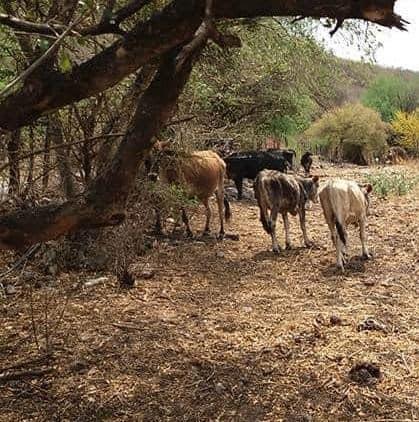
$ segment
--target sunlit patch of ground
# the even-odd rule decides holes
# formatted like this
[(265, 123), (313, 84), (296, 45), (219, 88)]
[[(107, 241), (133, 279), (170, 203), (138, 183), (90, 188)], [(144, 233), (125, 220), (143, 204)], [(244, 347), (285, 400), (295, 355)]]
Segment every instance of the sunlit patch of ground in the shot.
[[(228, 231), (240, 235), (240, 241), (179, 241), (176, 245), (160, 242), (152, 253), (135, 264), (136, 286), (128, 291), (119, 289), (112, 275), (106, 284), (72, 290), (61, 324), (57, 324), (65, 302), (65, 292), (85, 274), (62, 274), (55, 289), (35, 288), (31, 298), (41, 346), (46, 334), (43, 322), (47, 306), (50, 329), (48, 333), (54, 352), (52, 360), (22, 366), (14, 371), (54, 369), (42, 376), (0, 382), (0, 420), (143, 420), (148, 421), (179, 420), (293, 421), (418, 420), (419, 362), (418, 350), (419, 268), (418, 238), (419, 228), (419, 191), (417, 187), (411, 194), (385, 200), (373, 199), (368, 231), (373, 261), (359, 261), (360, 245), (357, 229), (350, 229), (350, 265), (344, 276), (335, 270), (335, 256), (328, 231), (318, 203), (308, 213), (309, 233), (316, 246), (311, 249), (302, 248), (302, 238), (296, 218), (291, 220), (294, 249), (275, 257), (270, 251), (270, 239), (262, 230), (254, 202), (232, 203), (233, 219)], [(18, 293), (0, 301), (0, 369), (37, 358), (32, 326), (30, 292), (19, 288)], [(379, 365), (382, 376), (375, 385), (362, 386), (348, 379), (348, 373), (355, 364), (364, 360)], [(365, 173), (378, 170), (347, 167), (318, 169), (323, 176), (339, 175), (364, 180)], [(358, 327), (369, 316), (384, 325), (384, 330), (359, 331)], [(417, 165), (397, 168), (419, 176)], [(138, 277), (145, 268), (154, 272), (154, 277), (147, 279)], [(278, 231), (283, 245), (283, 227), (279, 220)], [(202, 218), (194, 220), (195, 229), (202, 226)]]

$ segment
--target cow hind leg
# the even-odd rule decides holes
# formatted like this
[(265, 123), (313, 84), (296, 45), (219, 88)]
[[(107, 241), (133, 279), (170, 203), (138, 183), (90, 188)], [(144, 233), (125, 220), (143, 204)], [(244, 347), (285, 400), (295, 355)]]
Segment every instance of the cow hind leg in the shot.
[(360, 236), (362, 247), (362, 258), (367, 260), (371, 258), (371, 255), (368, 249), (367, 243), (366, 224), (365, 220), (360, 222)]
[(182, 207), (181, 211), (182, 213), (182, 220), (186, 228), (187, 236), (189, 237), (193, 237), (193, 233), (190, 227), (189, 220), (188, 216), (187, 215), (186, 210)]
[(278, 214), (278, 210), (274, 206), (271, 211), (270, 220), (271, 235), (272, 241), (272, 249), (275, 254), (279, 254), (281, 250), (281, 249), (278, 243), (276, 233), (276, 223)]
[(234, 179), (234, 180), (238, 193), (238, 200), (241, 200), (243, 195), (243, 179), (241, 178), (238, 178)]
[[(228, 200), (224, 198), (224, 194), (223, 189), (219, 187), (216, 192), (216, 196), (220, 225), (220, 229), (218, 237), (221, 239), (223, 238), (225, 233), (224, 228), (224, 201), (227, 201), (226, 212), (226, 214), (229, 214), (229, 207)], [(227, 210), (227, 206), (228, 208), (228, 213)]]
[(209, 198), (206, 199), (202, 201), (205, 207), (206, 220), (204, 230), (204, 235), (209, 234), (210, 230), (211, 211), (209, 203)]
[(309, 239), (307, 235), (306, 222), (305, 216), (305, 212), (304, 205), (299, 209), (299, 216), (300, 226), (302, 231), (304, 243), (306, 247), (311, 247), (313, 244)]
[(286, 249), (291, 249), (290, 230), (290, 226), (288, 216), (288, 215), (286, 212), (282, 214), (284, 224), (285, 234), (285, 241)]

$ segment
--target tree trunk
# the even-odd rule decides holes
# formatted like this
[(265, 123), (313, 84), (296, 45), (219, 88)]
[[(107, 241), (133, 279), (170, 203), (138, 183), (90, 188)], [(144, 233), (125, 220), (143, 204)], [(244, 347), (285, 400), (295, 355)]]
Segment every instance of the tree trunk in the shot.
[(9, 195), (19, 195), (20, 189), (20, 170), (18, 158), (19, 158), (20, 144), (20, 137), (21, 133), (20, 129), (19, 129), (11, 133), (7, 147), (8, 152), (9, 170), (9, 186), (8, 191)]
[[(75, 197), (77, 193), (71, 169), (71, 166), (69, 158), (70, 148), (63, 146), (55, 150), (56, 159), (62, 188), (64, 194), (67, 199), (71, 199)], [(49, 120), (51, 127), (51, 140), (56, 145), (63, 145), (64, 140), (60, 118), (57, 114), (49, 115)]]
[(176, 107), (178, 98), (183, 89), (190, 74), (195, 57), (201, 49), (187, 59), (181, 68), (176, 71), (175, 59), (180, 49), (176, 49), (165, 55), (152, 82), (141, 98), (127, 132), (116, 153), (108, 170), (95, 179), (85, 197), (58, 205), (49, 205), (22, 212), (15, 212), (0, 218), (0, 248), (8, 248), (21, 249), (38, 242), (50, 240), (79, 229), (89, 229), (120, 224), (125, 218), (125, 207), (128, 196), (135, 183), (137, 172), (140, 164), (153, 145), (153, 138), (172, 115)]
[[(111, 132), (118, 132), (126, 130), (126, 128), (135, 110), (135, 106), (144, 91), (149, 85), (156, 70), (156, 64), (147, 64), (141, 69), (132, 85), (121, 101), (119, 105), (115, 110), (104, 129), (102, 134), (107, 134)], [(115, 139), (109, 138), (105, 138), (98, 150), (96, 158), (96, 175), (102, 174), (110, 163), (110, 160), (116, 148), (116, 144)]]
[(51, 117), (49, 117), (46, 131), (44, 143), (44, 147), (45, 151), (43, 155), (42, 174), (42, 192), (46, 191), (48, 187), (49, 179), (50, 157), (50, 153), (49, 149), (51, 145), (51, 139), (53, 135), (52, 125), (51, 121)]

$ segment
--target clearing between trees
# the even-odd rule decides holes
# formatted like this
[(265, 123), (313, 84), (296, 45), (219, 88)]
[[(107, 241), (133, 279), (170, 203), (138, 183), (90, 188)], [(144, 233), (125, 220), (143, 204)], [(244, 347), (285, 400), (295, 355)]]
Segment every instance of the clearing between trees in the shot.
[[(319, 421), (368, 420), (373, 421), (418, 420), (419, 361), (418, 356), (419, 258), (417, 237), (419, 230), (419, 185), (410, 194), (383, 199), (373, 196), (368, 232), (373, 261), (364, 262), (357, 259), (360, 249), (358, 229), (350, 229), (350, 263), (344, 276), (335, 270), (335, 254), (319, 203), (306, 213), (309, 234), (316, 245), (313, 249), (302, 248), (301, 233), (296, 219), (291, 219), (293, 249), (276, 256), (270, 251), (270, 238), (262, 231), (256, 203), (232, 201), (233, 218), (227, 232), (241, 235), (239, 241), (193, 240), (179, 239), (155, 243), (152, 251), (136, 263), (133, 270), (137, 280), (133, 289), (121, 289), (113, 275), (89, 287), (83, 282), (93, 274), (63, 273), (47, 285), (32, 278), (29, 289), (22, 278), (13, 293), (0, 300), (0, 404), (2, 421), (31, 420), (124, 420)], [(320, 176), (338, 176), (365, 181), (367, 174), (380, 172), (377, 168), (346, 166), (321, 168)], [(380, 373), (369, 373), (365, 368), (355, 377), (348, 374), (357, 363), (375, 364)], [(402, 173), (419, 176), (418, 164), (394, 167)], [(52, 357), (42, 359), (35, 343), (42, 349), (47, 338)], [(203, 215), (192, 222), (195, 230), (202, 228)], [(283, 245), (282, 221), (278, 223), (279, 239)], [(3, 254), (3, 262), (11, 257)]]

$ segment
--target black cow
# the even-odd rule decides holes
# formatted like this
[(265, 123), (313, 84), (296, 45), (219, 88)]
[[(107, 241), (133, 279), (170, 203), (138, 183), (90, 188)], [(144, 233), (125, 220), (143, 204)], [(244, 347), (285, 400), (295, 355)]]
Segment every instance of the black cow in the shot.
[(311, 152), (306, 152), (302, 155), (301, 160), (301, 164), (305, 171), (306, 175), (310, 174), (310, 172), (313, 161)]
[(276, 150), (272, 149), (265, 151), (246, 151), (234, 153), (224, 159), (227, 166), (227, 177), (235, 182), (238, 193), (238, 200), (242, 199), (243, 185), (243, 178), (254, 179), (261, 170), (268, 169), (284, 172), (293, 167), (293, 155), (292, 150)]

